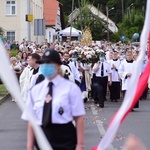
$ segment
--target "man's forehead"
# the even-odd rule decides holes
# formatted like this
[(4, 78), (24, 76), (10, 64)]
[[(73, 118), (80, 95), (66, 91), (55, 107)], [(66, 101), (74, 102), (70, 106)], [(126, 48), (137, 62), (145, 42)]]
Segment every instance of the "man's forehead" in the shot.
[(33, 58), (31, 56), (27, 56), (29, 57), (27, 58), (31, 60)]
[(126, 55), (131, 56), (133, 54), (131, 53), (126, 53)]

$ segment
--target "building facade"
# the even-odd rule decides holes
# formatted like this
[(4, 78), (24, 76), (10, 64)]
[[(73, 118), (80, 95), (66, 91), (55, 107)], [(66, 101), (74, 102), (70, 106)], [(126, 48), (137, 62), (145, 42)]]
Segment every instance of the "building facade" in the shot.
[[(43, 19), (43, 0), (0, 0), (0, 7), (1, 5), (0, 14), (0, 27), (2, 27), (4, 29), (5, 33), (5, 37), (6, 39), (11, 41), (12, 42), (14, 40), (21, 42), (24, 40), (28, 40), (29, 38), (29, 36), (31, 37), (31, 41), (37, 41), (37, 36), (34, 36), (34, 21), (30, 22), (30, 31), (31, 29), (30, 35), (29, 34), (28, 29), (29, 31), (29, 24), (26, 20), (26, 16), (30, 10), (30, 14), (32, 14), (34, 19)], [(40, 36), (39, 38), (38, 36), (38, 41), (39, 43), (42, 42), (45, 37)], [(30, 5), (30, 9), (29, 8)]]
[(63, 8), (62, 4), (61, 4), (56, 0), (44, 0), (44, 16), (46, 28), (46, 38), (48, 41), (49, 42), (53, 42), (54, 40), (59, 38), (58, 36), (57, 38), (56, 31), (59, 31), (65, 28), (64, 21)]

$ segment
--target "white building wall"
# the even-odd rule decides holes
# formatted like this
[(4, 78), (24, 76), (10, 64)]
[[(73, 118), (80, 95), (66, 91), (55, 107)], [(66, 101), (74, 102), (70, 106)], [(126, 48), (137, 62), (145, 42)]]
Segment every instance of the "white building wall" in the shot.
[[(0, 7), (1, 5), (0, 14), (0, 27), (2, 27), (6, 32), (9, 31), (15, 31), (15, 40), (19, 41), (20, 43), (25, 37), (27, 40), (28, 34), (27, 22), (25, 20), (25, 16), (27, 13), (27, 0), (15, 0), (16, 4), (16, 15), (6, 15), (6, 0), (0, 0)], [(30, 0), (31, 4), (31, 14), (33, 14), (35, 20), (36, 19), (42, 19), (43, 17), (43, 0)], [(31, 40), (34, 41), (36, 40), (36, 37), (34, 35), (34, 22), (31, 22)], [(44, 38), (42, 37), (38, 37), (38, 41), (39, 43), (43, 41)]]
[[(43, 19), (43, 0), (31, 0), (31, 12), (33, 15), (35, 20), (36, 19)], [(32, 41), (35, 41), (39, 43), (40, 44), (44, 41), (45, 37), (46, 36), (37, 36), (39, 37), (35, 36), (34, 35), (34, 22), (32, 22), (31, 25), (31, 34), (32, 32), (31, 37)]]
[(62, 30), (61, 26), (60, 15), (60, 8), (59, 6), (57, 13), (56, 28), (57, 29)]
[(60, 15), (60, 8), (59, 6), (57, 13), (57, 17), (56, 22), (54, 27), (46, 27), (46, 40), (47, 38), (48, 42), (50, 42), (50, 43), (55, 41), (56, 38), (58, 38), (60, 37), (57, 37), (56, 32), (56, 30), (62, 30), (61, 26)]
[(51, 27), (47, 27), (46, 30), (46, 39), (47, 39), (49, 43), (54, 42), (55, 38), (54, 40), (55, 30), (55, 29)]
[(17, 16), (18, 16), (18, 20), (19, 28), (17, 29), (17, 33), (18, 33), (16, 37), (16, 40), (19, 40), (19, 42), (22, 42), (24, 38), (25, 39), (27, 40), (28, 37), (27, 32), (28, 34), (27, 29), (27, 22), (25, 20), (25, 16), (27, 13), (27, 0), (20, 0), (19, 5), (17, 5), (18, 9)]

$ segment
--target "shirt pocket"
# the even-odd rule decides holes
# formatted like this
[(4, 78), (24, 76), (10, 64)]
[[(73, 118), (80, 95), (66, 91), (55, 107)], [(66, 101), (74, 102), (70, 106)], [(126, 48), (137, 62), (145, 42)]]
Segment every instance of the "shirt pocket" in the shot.
[(33, 110), (34, 108), (35, 118), (38, 120), (36, 121), (41, 121), (43, 116), (43, 114), (44, 102), (41, 100), (36, 100), (38, 101), (34, 101), (34, 106)]

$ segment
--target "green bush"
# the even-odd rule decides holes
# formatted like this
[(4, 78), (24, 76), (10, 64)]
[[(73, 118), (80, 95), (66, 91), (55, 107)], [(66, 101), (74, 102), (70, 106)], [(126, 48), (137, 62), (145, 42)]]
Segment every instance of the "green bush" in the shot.
[(16, 56), (18, 54), (18, 50), (12, 50), (10, 51), (11, 55), (12, 56)]
[(3, 85), (5, 84), (0, 84), (0, 97), (1, 97), (5, 96), (8, 92), (5, 86)]

